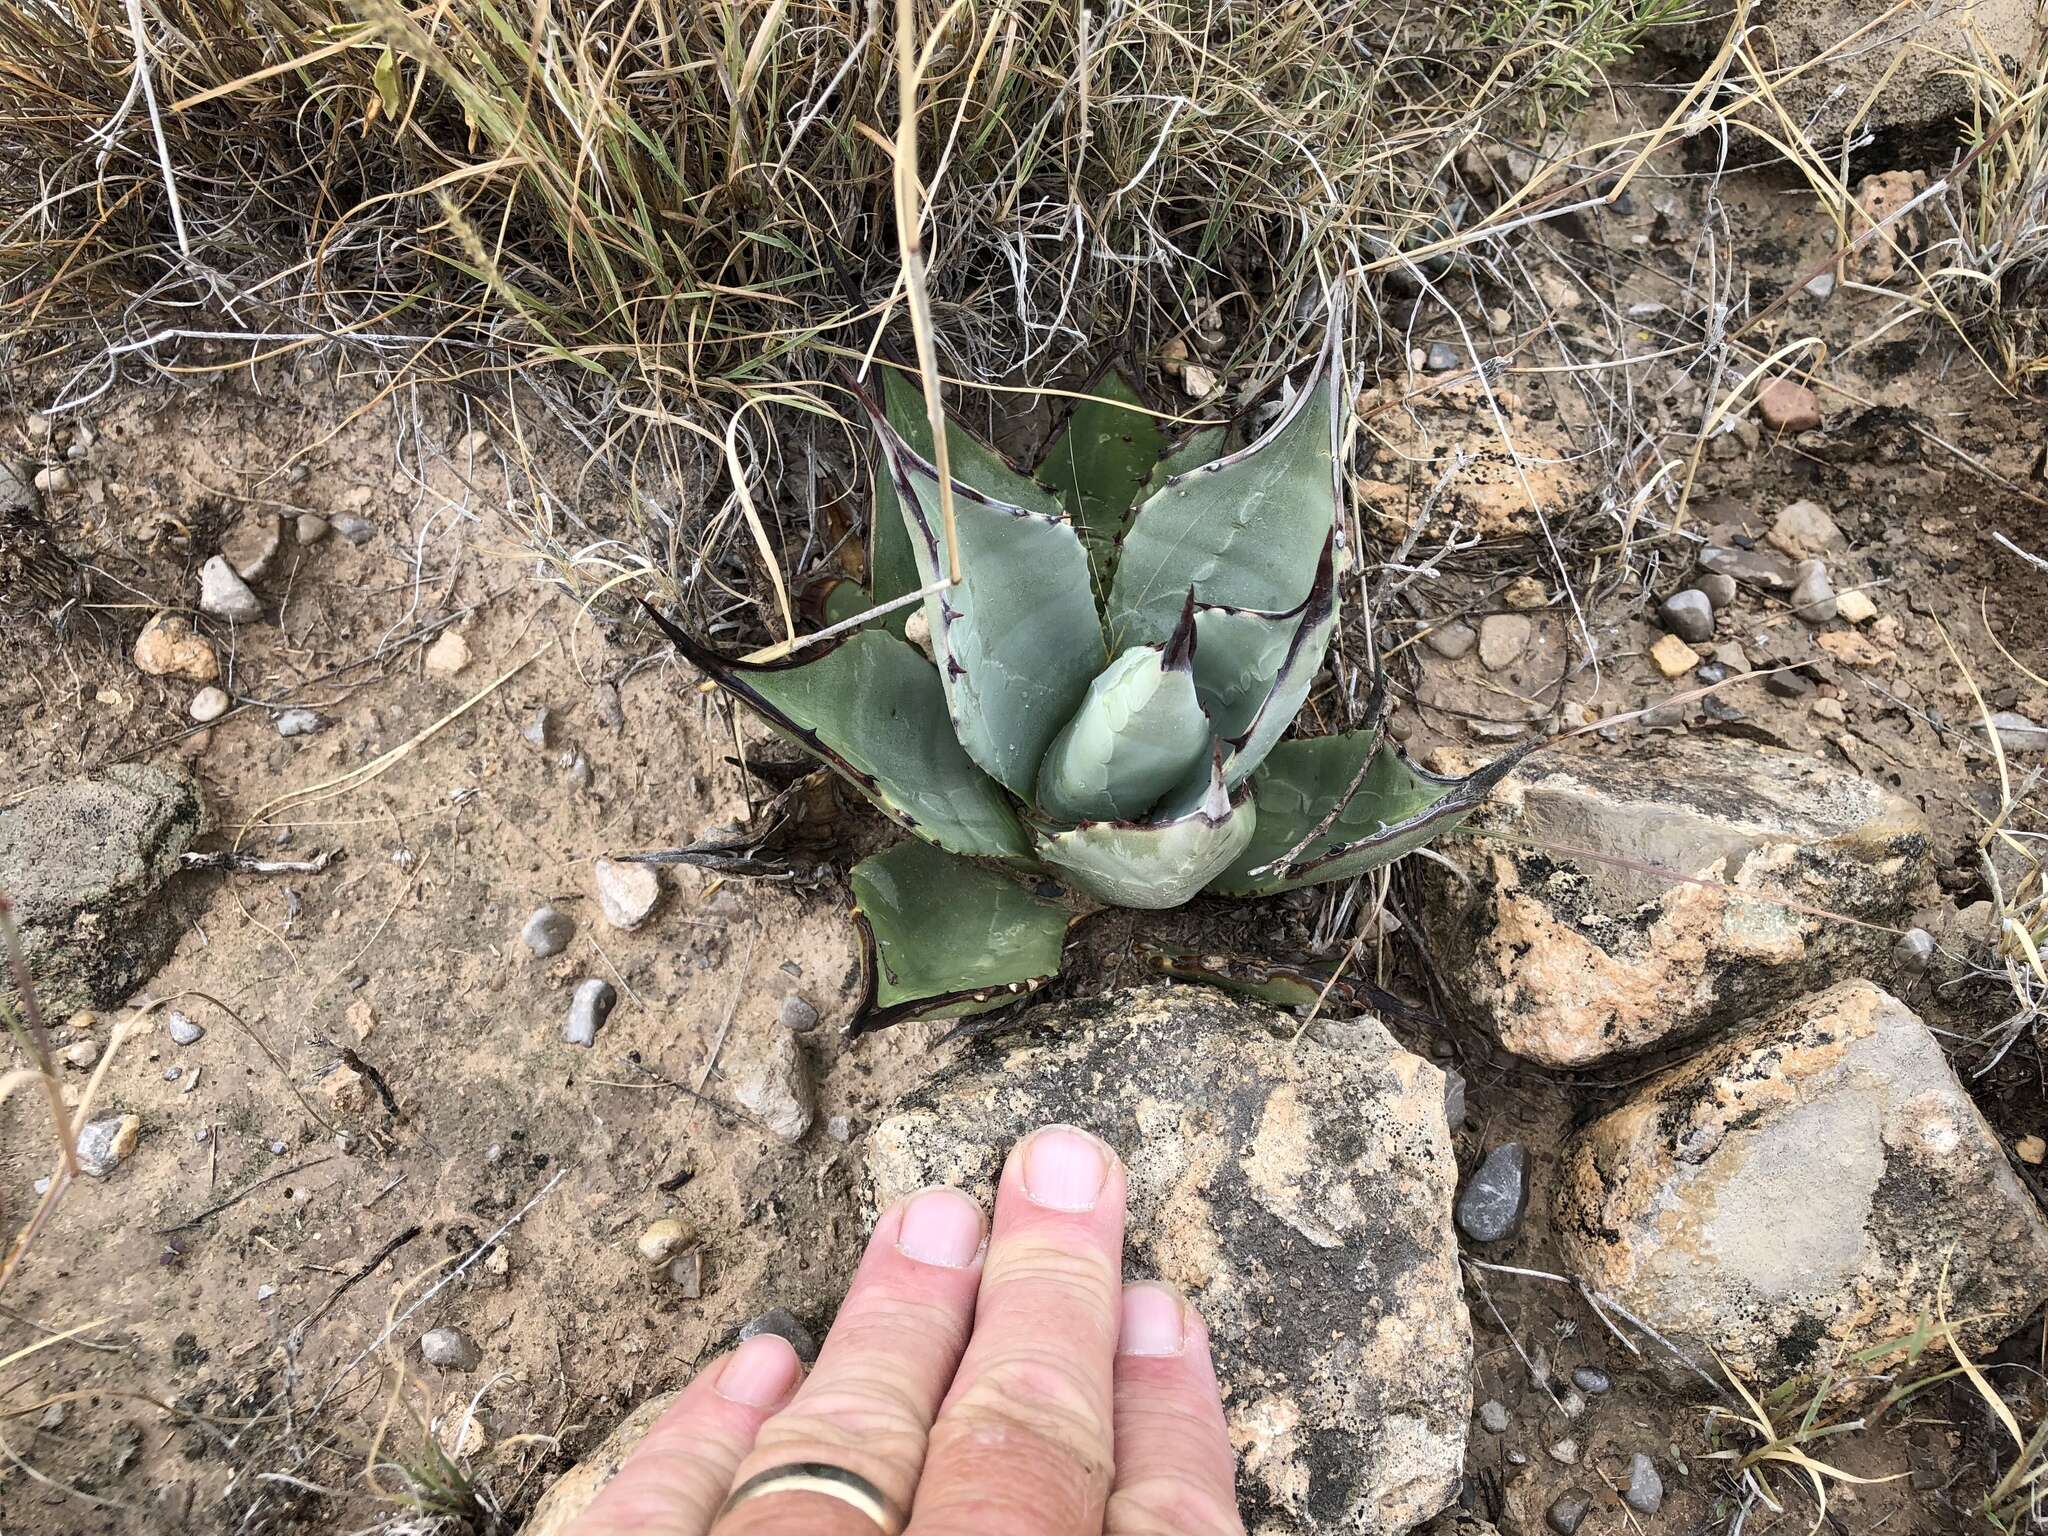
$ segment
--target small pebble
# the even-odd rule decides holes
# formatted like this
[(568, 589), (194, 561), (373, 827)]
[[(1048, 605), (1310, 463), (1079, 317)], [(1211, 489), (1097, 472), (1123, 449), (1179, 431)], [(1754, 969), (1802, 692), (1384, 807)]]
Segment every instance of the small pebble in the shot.
[(206, 1030), (180, 1011), (170, 1009), (165, 1015), (167, 1031), (173, 1042), (180, 1046), (188, 1046), (196, 1043), (205, 1036)]
[(739, 1336), (741, 1342), (765, 1334), (772, 1334), (782, 1337), (790, 1343), (803, 1363), (809, 1366), (817, 1357), (817, 1344), (809, 1330), (788, 1309), (777, 1307), (761, 1314), (742, 1326)]
[(1665, 628), (1690, 644), (1703, 644), (1711, 640), (1714, 630), (1714, 605), (1706, 593), (1696, 588), (1688, 588), (1668, 596), (1660, 606), (1659, 617)]
[(255, 1295), (256, 1301), (261, 1302), (269, 1300), (276, 1294), (275, 1287), (266, 1283), (258, 1286)]
[(650, 1268), (659, 1269), (668, 1263), (682, 1249), (692, 1241), (694, 1234), (686, 1224), (676, 1218), (662, 1218), (651, 1223), (636, 1240), (636, 1251), (643, 1262)]
[(1827, 574), (1825, 563), (1819, 560), (1804, 560), (1795, 567), (1795, 584), (1790, 601), (1796, 615), (1810, 625), (1822, 625), (1834, 619), (1838, 611), (1837, 600)]
[(1778, 554), (1735, 546), (1707, 545), (1698, 552), (1698, 563), (1705, 571), (1726, 576), (1737, 583), (1755, 586), (1774, 592), (1788, 592), (1795, 582), (1790, 562)]
[(1574, 1486), (1559, 1494), (1548, 1507), (1545, 1518), (1548, 1526), (1558, 1536), (1575, 1536), (1592, 1507), (1593, 1497), (1587, 1490)]
[(1665, 633), (1649, 648), (1649, 655), (1661, 674), (1668, 680), (1674, 680), (1692, 670), (1702, 660), (1697, 652), (1675, 633)]
[(575, 923), (568, 915), (549, 905), (543, 905), (531, 914), (522, 928), (521, 939), (536, 959), (548, 959), (562, 952), (574, 937)]
[(273, 721), (279, 737), (290, 738), (314, 733), (323, 729), (327, 722), (316, 712), (304, 709), (289, 709), (279, 713)]
[(1877, 616), (1877, 608), (1872, 599), (1861, 589), (1852, 589), (1837, 595), (1837, 612), (1840, 619), (1852, 625), (1861, 625), (1869, 622)]
[(202, 611), (216, 617), (239, 623), (253, 622), (262, 616), (262, 604), (245, 581), (223, 557), (216, 555), (208, 559), (201, 568), (199, 606)]
[(1788, 668), (1770, 672), (1763, 681), (1766, 691), (1777, 697), (1789, 699), (1798, 699), (1814, 692), (1815, 684), (1797, 669)]
[(520, 728), (520, 734), (524, 740), (537, 749), (545, 750), (549, 744), (551, 728), (549, 711), (543, 707), (535, 711)]
[(1460, 620), (1432, 627), (1424, 637), (1424, 643), (1437, 654), (1451, 660), (1461, 659), (1472, 651), (1478, 642), (1477, 630)]
[(429, 1364), (439, 1368), (465, 1372), (473, 1371), (481, 1362), (481, 1352), (475, 1342), (459, 1329), (444, 1327), (431, 1330), (420, 1338), (421, 1357)]
[(597, 1029), (602, 1026), (616, 1002), (616, 992), (610, 983), (600, 978), (590, 978), (579, 983), (573, 996), (564, 1030), (564, 1040), (571, 1045), (593, 1047)]
[(2019, 1139), (2014, 1146), (2015, 1153), (2020, 1160), (2030, 1166), (2041, 1166), (2048, 1158), (2048, 1141), (2038, 1135), (2029, 1135)]
[(852, 1130), (850, 1118), (843, 1114), (829, 1117), (826, 1122), (826, 1135), (832, 1140), (843, 1144), (850, 1141)]
[(1489, 1399), (1479, 1408), (1479, 1416), (1482, 1426), (1487, 1432), (1498, 1435), (1506, 1432), (1510, 1423), (1510, 1416), (1507, 1407), (1496, 1399)]
[(471, 658), (470, 648), (461, 634), (451, 628), (442, 631), (424, 653), (423, 666), (428, 673), (444, 677), (453, 677), (469, 665)]
[(1573, 1383), (1587, 1394), (1596, 1396), (1608, 1394), (1612, 1389), (1612, 1380), (1608, 1373), (1595, 1367), (1583, 1366), (1574, 1369), (1572, 1375)]
[(1455, 1212), (1457, 1226), (1473, 1241), (1490, 1243), (1505, 1240), (1519, 1230), (1530, 1198), (1527, 1152), (1521, 1142), (1509, 1142), (1491, 1150), (1457, 1197)]
[(800, 1141), (810, 1128), (815, 1114), (815, 1098), (805, 1057), (795, 1035), (780, 1029), (770, 1032), (759, 1050), (745, 1055), (728, 1072), (732, 1100), (779, 1139), (792, 1143)]
[(47, 1193), (52, 1183), (51, 1178), (46, 1176), (33, 1181), (32, 1188), (33, 1193), (39, 1197)]
[(1936, 951), (1936, 942), (1932, 934), (1924, 929), (1916, 927), (1908, 930), (1896, 941), (1892, 949), (1892, 959), (1902, 970), (1915, 975), (1924, 973), (1932, 961)]
[(164, 1067), (162, 1075), (165, 1082), (175, 1082), (182, 1076), (183, 1068), (177, 1065)]
[(315, 513), (302, 513), (297, 518), (295, 525), (295, 535), (298, 543), (303, 546), (311, 545), (325, 538), (331, 529), (327, 519)]
[(361, 546), (375, 537), (375, 527), (363, 518), (350, 513), (340, 513), (328, 520), (333, 531), (351, 544)]
[(82, 1172), (96, 1179), (107, 1179), (133, 1152), (139, 1136), (139, 1118), (131, 1113), (104, 1117), (87, 1124), (80, 1133), (76, 1148), (77, 1161)]
[(196, 723), (209, 723), (218, 719), (228, 710), (231, 702), (228, 695), (219, 687), (209, 686), (199, 690), (189, 702), (188, 713)]
[(609, 729), (616, 731), (624, 728), (624, 718), (622, 704), (618, 690), (614, 684), (602, 681), (592, 690), (592, 706), (600, 722)]
[(1846, 709), (1838, 698), (1822, 697), (1814, 700), (1809, 707), (1811, 714), (1820, 719), (1839, 725), (1846, 723)]
[(1429, 372), (1446, 372), (1454, 370), (1460, 366), (1461, 359), (1458, 349), (1446, 341), (1436, 341), (1429, 345), (1426, 355), (1425, 366)]
[(701, 1249), (695, 1249), (672, 1260), (668, 1267), (668, 1278), (684, 1299), (696, 1299), (701, 1296), (703, 1279), (703, 1255)]
[(286, 1155), (289, 1149), (286, 1143), (280, 1140), (274, 1140), (268, 1143), (268, 1149), (273, 1156), (282, 1157)]
[(816, 1028), (820, 1020), (819, 1011), (796, 991), (785, 995), (780, 1005), (778, 1017), (782, 1027), (797, 1033), (804, 1033)]
[(88, 1037), (77, 1041), (63, 1048), (60, 1056), (70, 1066), (80, 1069), (89, 1069), (97, 1063), (102, 1053), (102, 1047), (96, 1039)]
[(1576, 1439), (1567, 1437), (1550, 1446), (1547, 1453), (1554, 1461), (1566, 1465), (1576, 1464), (1580, 1456), (1580, 1446)]
[(1846, 542), (1841, 530), (1824, 508), (1814, 501), (1803, 499), (1789, 505), (1779, 514), (1767, 536), (1768, 544), (1795, 559), (1817, 558), (1830, 550), (1841, 548)]
[(1664, 1495), (1663, 1482), (1654, 1462), (1647, 1454), (1637, 1452), (1632, 1456), (1628, 1468), (1628, 1481), (1622, 1496), (1623, 1500), (1632, 1510), (1645, 1515), (1655, 1515), (1661, 1507)]
[(33, 477), (34, 489), (46, 495), (61, 495), (68, 492), (74, 484), (74, 478), (69, 470), (61, 466), (50, 466), (38, 470)]
[(1709, 573), (1699, 577), (1694, 588), (1706, 595), (1713, 609), (1718, 612), (1729, 607), (1736, 599), (1738, 589), (1734, 577), (1721, 573)]
[(593, 770), (587, 756), (579, 749), (564, 754), (560, 765), (563, 769), (565, 781), (571, 788), (580, 791), (587, 791), (593, 782)]
[(1717, 661), (1708, 661), (1700, 665), (1695, 672), (1695, 679), (1704, 684), (1717, 684), (1726, 680), (1729, 675), (1728, 670), (1723, 664)]
[(1448, 1128), (1454, 1132), (1462, 1128), (1466, 1120), (1468, 1084), (1464, 1076), (1455, 1069), (1447, 1066), (1445, 1070), (1445, 1115)]
[[(2043, 727), (2026, 716), (2011, 710), (2002, 710), (1991, 715), (1990, 724), (1997, 735), (2002, 750), (2007, 753), (2026, 753), (2048, 751), (2048, 727)], [(1983, 728), (1983, 721), (1973, 722), (1979, 730)]]
[(593, 876), (601, 910), (608, 923), (619, 929), (632, 930), (645, 922), (659, 902), (661, 887), (656, 869), (652, 865), (616, 862), (599, 857), (594, 863)]
[(1587, 1398), (1574, 1386), (1567, 1389), (1560, 1399), (1558, 1405), (1560, 1410), (1567, 1419), (1575, 1420), (1583, 1415), (1587, 1408)]
[(1774, 431), (1796, 433), (1819, 428), (1823, 420), (1818, 400), (1812, 391), (1792, 380), (1783, 378), (1772, 381), (1760, 391), (1757, 399), (1758, 413), (1765, 426)]
[(1482, 663), (1491, 670), (1504, 670), (1522, 657), (1532, 636), (1532, 620), (1520, 613), (1488, 615), (1479, 626), (1478, 647)]

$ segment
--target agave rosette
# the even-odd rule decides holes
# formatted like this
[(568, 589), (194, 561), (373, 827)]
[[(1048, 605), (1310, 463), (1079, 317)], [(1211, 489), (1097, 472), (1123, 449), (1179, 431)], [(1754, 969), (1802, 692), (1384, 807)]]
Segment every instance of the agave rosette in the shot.
[[(904, 639), (905, 608), (786, 660), (755, 664), (721, 654), (661, 620), (687, 660), (840, 775), (913, 837), (859, 863), (851, 874), (868, 984), (858, 1028), (1000, 1007), (1057, 975), (1068, 926), (1095, 905), (1177, 907), (1203, 892), (1252, 897), (1362, 874), (1408, 852), (1460, 820), (1513, 765), (1513, 755), (1461, 780), (1423, 773), (1382, 738), (1377, 721), (1343, 734), (1285, 741), (1336, 632), (1343, 552), (1338, 513), (1342, 375), (1332, 350), (1258, 439), (1227, 453), (1220, 428), (1171, 444), (1121, 374), (1107, 374), (1071, 412), (1030, 474), (952, 423), (947, 429), (962, 580), (922, 600), (931, 655)], [(868, 408), (879, 451), (866, 589), (848, 589), (844, 603), (873, 606), (935, 584), (950, 567), (929, 427), (916, 386), (890, 373)]]

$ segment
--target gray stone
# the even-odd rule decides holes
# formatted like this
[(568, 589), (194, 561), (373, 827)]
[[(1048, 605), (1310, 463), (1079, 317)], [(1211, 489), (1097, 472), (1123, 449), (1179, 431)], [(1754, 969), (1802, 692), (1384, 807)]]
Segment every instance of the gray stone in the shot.
[(1461, 1130), (1466, 1120), (1468, 1084), (1463, 1075), (1454, 1068), (1446, 1066), (1442, 1069), (1445, 1075), (1445, 1117), (1448, 1128), (1454, 1132)]
[(1690, 644), (1703, 644), (1711, 641), (1714, 631), (1714, 606), (1706, 593), (1695, 588), (1690, 588), (1668, 596), (1659, 607), (1659, 618), (1665, 628)]
[(167, 1033), (175, 1044), (182, 1047), (195, 1044), (205, 1036), (206, 1030), (179, 1010), (167, 1010), (165, 1017)]
[(1328, 1530), (1394, 1536), (1443, 1507), (1457, 1491), (1470, 1415), (1470, 1332), (1449, 1213), (1456, 1173), (1438, 1069), (1401, 1049), (1370, 1019), (1314, 1033), (1292, 1046), (1297, 1019), (1202, 988), (1145, 987), (1033, 1011), (1039, 1027), (981, 1043), (903, 1101), (864, 1143), (875, 1208), (933, 1182), (948, 1182), (986, 1200), (1013, 1139), (1047, 1122), (1072, 1122), (1101, 1136), (1124, 1156), (1130, 1193), (1129, 1273), (1159, 1277), (1186, 1292), (1210, 1323), (1234, 1442), (1240, 1447), (1239, 1496), (1248, 1529)]
[(1470, 625), (1462, 621), (1452, 621), (1432, 628), (1425, 634), (1424, 643), (1437, 654), (1451, 660), (1461, 659), (1472, 652), (1478, 642), (1478, 632)]
[(789, 1342), (801, 1361), (807, 1365), (816, 1361), (819, 1346), (809, 1329), (786, 1308), (776, 1307), (755, 1317), (741, 1327), (739, 1337), (742, 1342), (764, 1334), (780, 1337)]
[(520, 727), (521, 736), (530, 746), (543, 751), (550, 745), (552, 724), (549, 710), (543, 707), (536, 710)]
[(132, 1114), (116, 1114), (91, 1121), (80, 1130), (75, 1150), (79, 1170), (90, 1177), (103, 1180), (111, 1176), (132, 1152), (139, 1134), (139, 1118)]
[(262, 579), (274, 563), (283, 545), (283, 526), (281, 518), (274, 515), (256, 515), (246, 517), (228, 529), (221, 539), (219, 553), (239, 577), (250, 582)]
[(231, 707), (231, 700), (223, 690), (215, 686), (209, 686), (196, 691), (188, 705), (188, 713), (196, 723), (206, 724), (218, 719)]
[(237, 623), (250, 623), (262, 616), (261, 602), (242, 578), (223, 557), (217, 555), (208, 559), (201, 568), (199, 606), (202, 612)]
[[(37, 788), (0, 813), (0, 887), (9, 897), (44, 1014), (59, 1017), (82, 1008), (109, 1006), (127, 997), (169, 957), (184, 929), (183, 914), (163, 889), (204, 823), (198, 785), (180, 769), (121, 763), (96, 774)], [(0, 979), (0, 998), (13, 998), (12, 979)]]
[(1556, 1496), (1546, 1510), (1545, 1520), (1550, 1530), (1558, 1536), (1575, 1536), (1593, 1505), (1593, 1494), (1582, 1488), (1573, 1486)]
[(325, 728), (328, 722), (315, 711), (300, 708), (281, 711), (274, 717), (274, 725), (279, 737), (290, 738), (316, 733)]
[[(1564, 1144), (1550, 1208), (1562, 1256), (1573, 1273), (1654, 1329), (1703, 1370), (1720, 1360), (1730, 1374), (1764, 1391), (1822, 1362), (1906, 1339), (1934, 1312), (1943, 1282), (1959, 1349), (1981, 1360), (2048, 1298), (2048, 1225), (1930, 1031), (1903, 1003), (1866, 981), (1852, 980), (1800, 1001), (1638, 1085)], [(1843, 1402), (1880, 1392), (1892, 1363), (1879, 1355), (1836, 1381)], [(1698, 1387), (1697, 1379), (1650, 1353), (1675, 1387)]]
[(1710, 661), (1702, 664), (1695, 669), (1694, 677), (1701, 683), (1712, 685), (1725, 681), (1729, 675), (1726, 667), (1722, 663)]
[(481, 1362), (482, 1356), (479, 1347), (466, 1333), (454, 1327), (440, 1327), (425, 1333), (420, 1340), (421, 1355), (425, 1362), (438, 1368), (466, 1373), (474, 1371)]
[(1770, 592), (1785, 593), (1791, 591), (1795, 580), (1790, 562), (1780, 556), (1766, 551), (1746, 550), (1736, 546), (1707, 545), (1698, 554), (1699, 565), (1707, 572), (1724, 576), (1741, 585), (1755, 586)]
[(1910, 975), (1920, 975), (1928, 969), (1936, 953), (1937, 945), (1933, 935), (1925, 929), (1916, 927), (1907, 930), (1894, 944), (1891, 951), (1894, 962), (1902, 971)]
[(1557, 1407), (1566, 1419), (1575, 1420), (1581, 1417), (1587, 1410), (1587, 1398), (1576, 1386), (1567, 1389), (1558, 1401)]
[(661, 887), (657, 870), (653, 865), (621, 862), (600, 858), (593, 863), (593, 879), (601, 910), (608, 924), (623, 930), (634, 930), (647, 920), (660, 901)]
[(783, 1027), (797, 1033), (804, 1033), (816, 1028), (820, 1020), (819, 1011), (799, 993), (793, 991), (784, 995), (778, 1011), (778, 1019)]
[(1482, 1426), (1487, 1432), (1498, 1435), (1506, 1432), (1510, 1424), (1510, 1416), (1507, 1407), (1496, 1399), (1489, 1399), (1480, 1406), (1479, 1417)]
[(1572, 1379), (1575, 1385), (1589, 1395), (1605, 1395), (1612, 1390), (1612, 1380), (1608, 1373), (1595, 1367), (1581, 1366), (1572, 1371)]
[(1425, 367), (1429, 372), (1448, 372), (1461, 367), (1461, 356), (1457, 348), (1447, 341), (1431, 342), (1427, 350)]
[(1738, 591), (1737, 583), (1732, 576), (1717, 572), (1710, 572), (1699, 577), (1694, 588), (1706, 595), (1714, 610), (1718, 612), (1734, 604)]
[[(2006, 753), (2030, 753), (2048, 751), (2048, 727), (2044, 727), (2013, 710), (1995, 712), (1990, 718), (1991, 727), (1995, 730), (2001, 747)], [(1983, 723), (1979, 721), (1976, 729), (1983, 730)]]
[(1798, 699), (1812, 694), (1816, 685), (1801, 672), (1793, 668), (1784, 668), (1768, 673), (1764, 679), (1764, 685), (1767, 692), (1779, 698)]
[(574, 992), (564, 1030), (564, 1040), (571, 1045), (593, 1047), (596, 1031), (603, 1025), (616, 1003), (616, 992), (610, 983), (600, 978), (588, 978), (579, 983)]
[(574, 919), (550, 905), (543, 905), (531, 914), (521, 930), (521, 940), (536, 959), (548, 959), (560, 954), (572, 940), (575, 930)]
[(1565, 1437), (1548, 1447), (1547, 1453), (1552, 1460), (1564, 1465), (1576, 1465), (1580, 1458), (1581, 1448), (1579, 1443), (1575, 1438)]
[(1458, 1228), (1476, 1242), (1491, 1243), (1505, 1240), (1518, 1232), (1527, 1208), (1529, 1193), (1529, 1172), (1526, 1148), (1519, 1142), (1509, 1142), (1490, 1151), (1458, 1197), (1455, 1212)]
[(1816, 558), (1843, 547), (1846, 541), (1840, 529), (1826, 511), (1816, 502), (1802, 499), (1789, 505), (1778, 515), (1768, 536), (1768, 542), (1776, 549), (1796, 560)]
[(1478, 648), (1482, 663), (1491, 670), (1504, 670), (1522, 657), (1532, 636), (1532, 621), (1521, 613), (1492, 614), (1483, 619), (1479, 627)]
[(330, 531), (330, 525), (327, 519), (315, 513), (302, 513), (297, 516), (294, 527), (296, 541), (303, 546), (310, 546), (327, 537)]
[(780, 1028), (762, 1033), (760, 1047), (730, 1072), (733, 1100), (779, 1139), (792, 1143), (801, 1140), (811, 1126), (815, 1113), (815, 1100), (807, 1064), (793, 1034)]
[(1457, 874), (1433, 862), (1421, 867), (1427, 919), (1417, 924), (1454, 1010), (1492, 1033), (1507, 1049), (1548, 1066), (1570, 1068), (1710, 1034), (1883, 957), (1884, 935), (1824, 913), (1892, 926), (1908, 914), (1931, 871), (1929, 831), (1920, 811), (1879, 784), (1815, 758), (1726, 738), (1664, 738), (1631, 754), (1579, 754), (1525, 769), (1502, 785), (1467, 825), (1468, 838), (1442, 845)]
[(1640, 1451), (1632, 1455), (1627, 1471), (1627, 1484), (1621, 1496), (1630, 1509), (1645, 1515), (1655, 1515), (1660, 1509), (1665, 1494), (1661, 1476), (1652, 1458)]
[(609, 682), (601, 682), (593, 688), (591, 699), (593, 709), (602, 725), (614, 731), (622, 730), (625, 724), (621, 698), (617, 687)]
[(1800, 562), (1795, 569), (1796, 580), (1790, 601), (1796, 615), (1807, 624), (1818, 626), (1835, 620), (1839, 606), (1823, 561), (1810, 559)]
[(375, 527), (365, 519), (350, 513), (340, 513), (328, 519), (332, 531), (353, 545), (362, 546), (375, 537)]

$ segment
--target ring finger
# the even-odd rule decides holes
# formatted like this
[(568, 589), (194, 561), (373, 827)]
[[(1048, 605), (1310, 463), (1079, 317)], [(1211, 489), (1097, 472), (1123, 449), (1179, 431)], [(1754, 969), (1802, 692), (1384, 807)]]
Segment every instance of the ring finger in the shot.
[[(971, 1332), (985, 1233), (982, 1213), (972, 1200), (952, 1189), (931, 1188), (911, 1197), (883, 1215), (813, 1371), (789, 1407), (768, 1421), (734, 1479), (739, 1490), (763, 1473), (810, 1463), (841, 1469), (873, 1485), (899, 1519), (907, 1512), (922, 1468), (928, 1432)], [(876, 1523), (857, 1506), (814, 1488), (784, 1488), (741, 1499), (715, 1524), (716, 1536), (874, 1536)]]

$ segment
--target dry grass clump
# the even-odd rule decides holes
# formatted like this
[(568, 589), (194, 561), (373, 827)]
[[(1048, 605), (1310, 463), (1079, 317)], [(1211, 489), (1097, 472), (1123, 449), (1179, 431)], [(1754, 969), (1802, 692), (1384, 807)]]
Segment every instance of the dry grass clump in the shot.
[[(189, 376), (292, 354), (336, 355), (399, 377), (538, 381), (603, 461), (623, 465), (646, 496), (615, 543), (543, 533), (584, 591), (653, 564), (673, 598), (718, 551), (719, 537), (679, 526), (676, 497), (717, 480), (775, 480), (792, 413), (830, 411), (829, 367), (886, 346), (906, 356), (895, 193), (896, 8), (879, 0), (736, 0), (679, 7), (484, 0), (411, 7), (396, 0), (5, 0), (0, 13), (0, 340), (15, 376), (60, 377), (60, 411), (148, 368)], [(1192, 350), (1235, 387), (1264, 389), (1322, 315), (1324, 287), (1453, 231), (1460, 215), (1447, 167), (1493, 121), (1577, 88), (1672, 8), (1670, 0), (1464, 7), (1245, 5), (1213, 0), (1126, 0), (1083, 7), (1023, 0), (915, 4), (915, 120), (932, 319), (943, 371), (967, 385), (1067, 377), (1103, 352)]]

